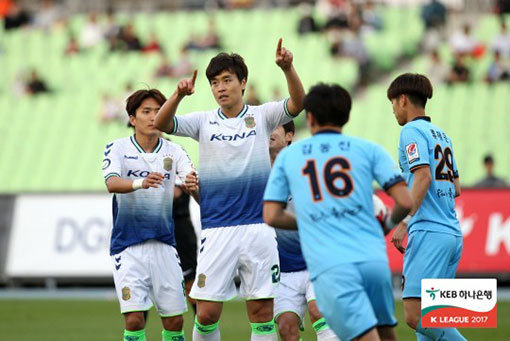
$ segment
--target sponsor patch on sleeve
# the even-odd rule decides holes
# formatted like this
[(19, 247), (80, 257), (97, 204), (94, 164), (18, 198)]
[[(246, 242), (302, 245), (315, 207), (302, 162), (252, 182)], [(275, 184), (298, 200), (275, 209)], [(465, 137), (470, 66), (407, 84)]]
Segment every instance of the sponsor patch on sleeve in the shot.
[(409, 144), (405, 146), (406, 152), (406, 154), (409, 164), (411, 164), (416, 161), (420, 159), (418, 148), (417, 144), (414, 142)]

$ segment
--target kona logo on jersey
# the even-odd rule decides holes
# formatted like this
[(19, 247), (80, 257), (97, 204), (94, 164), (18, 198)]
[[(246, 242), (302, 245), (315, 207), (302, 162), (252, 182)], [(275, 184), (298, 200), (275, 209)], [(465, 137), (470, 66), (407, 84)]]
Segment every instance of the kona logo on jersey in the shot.
[(127, 159), (138, 160), (138, 156), (132, 156), (124, 155), (124, 158)]
[(215, 141), (213, 140), (220, 141), (235, 141), (239, 139), (239, 140), (247, 138), (251, 136), (255, 136), (256, 135), (256, 131), (255, 130), (251, 130), (247, 135), (245, 131), (241, 134), (229, 135), (225, 135), (221, 133), (219, 134), (212, 134), (210, 141)]
[[(150, 173), (149, 171), (133, 170), (128, 170), (127, 176), (129, 177), (131, 176), (135, 177), (139, 177), (146, 178)], [(170, 178), (170, 173), (165, 173), (164, 176), (165, 179), (169, 180)]]
[(419, 155), (417, 144), (413, 142), (413, 143), (406, 145), (405, 149), (406, 149), (407, 158), (410, 165), (411, 164), (420, 158)]

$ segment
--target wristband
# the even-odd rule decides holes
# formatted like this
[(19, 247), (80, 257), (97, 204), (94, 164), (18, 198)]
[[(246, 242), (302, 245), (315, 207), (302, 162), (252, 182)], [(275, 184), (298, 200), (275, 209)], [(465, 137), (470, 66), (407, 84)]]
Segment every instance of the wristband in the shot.
[(133, 181), (132, 186), (133, 190), (135, 190), (135, 191), (142, 188), (143, 186), (142, 187), (143, 181), (143, 179), (137, 179)]
[(412, 215), (408, 215), (401, 221), (407, 224), (409, 224), (409, 222), (413, 217)]

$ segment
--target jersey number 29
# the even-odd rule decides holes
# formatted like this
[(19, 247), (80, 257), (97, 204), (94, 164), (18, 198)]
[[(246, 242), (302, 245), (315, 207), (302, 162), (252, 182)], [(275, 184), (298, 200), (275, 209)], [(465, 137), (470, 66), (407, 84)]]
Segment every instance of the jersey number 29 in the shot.
[[(348, 160), (342, 157), (335, 157), (330, 159), (325, 163), (322, 174), (325, 185), (329, 193), (335, 197), (345, 197), (350, 195), (353, 190), (353, 182), (351, 177), (348, 172), (351, 170), (351, 166)], [(323, 199), (317, 171), (316, 163), (315, 159), (308, 159), (302, 170), (302, 175), (308, 177), (313, 200), (315, 202), (320, 201)], [(343, 187), (339, 187), (335, 184), (336, 180), (342, 180), (343, 184)]]

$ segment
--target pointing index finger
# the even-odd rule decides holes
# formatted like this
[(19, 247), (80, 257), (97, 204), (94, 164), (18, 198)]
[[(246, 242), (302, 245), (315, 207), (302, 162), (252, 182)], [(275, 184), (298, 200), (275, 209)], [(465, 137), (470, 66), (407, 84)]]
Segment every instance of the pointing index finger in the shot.
[(197, 69), (194, 69), (194, 70), (191, 81), (194, 86), (197, 76)]
[(279, 38), (277, 46), (277, 51), (276, 49), (277, 54), (281, 54), (282, 46), (282, 38)]

